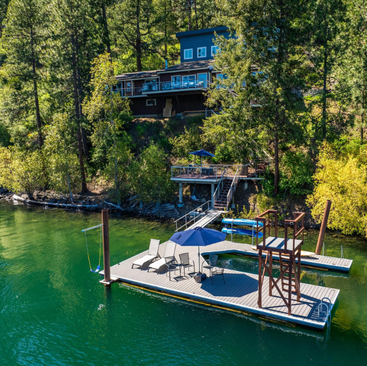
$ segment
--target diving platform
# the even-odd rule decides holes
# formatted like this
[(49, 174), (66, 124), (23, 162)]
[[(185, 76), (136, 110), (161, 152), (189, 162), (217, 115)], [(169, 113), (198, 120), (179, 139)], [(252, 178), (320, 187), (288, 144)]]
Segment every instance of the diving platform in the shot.
[[(301, 283), (300, 288), (301, 297), (298, 303), (296, 294), (292, 294), (292, 314), (288, 315), (288, 309), (281, 297), (275, 293), (271, 297), (267, 291), (263, 291), (262, 302), (262, 307), (258, 307), (258, 275), (225, 268), (224, 273), (224, 282), (220, 276), (213, 277), (213, 284), (209, 277), (201, 283), (197, 283), (190, 275), (182, 276), (178, 270), (169, 273), (163, 268), (161, 272), (149, 272), (145, 269), (131, 268), (133, 262), (147, 254), (147, 250), (111, 267), (111, 279), (139, 288), (188, 301), (239, 313), (252, 314), (259, 316), (273, 319), (277, 321), (295, 324), (322, 330), (330, 319), (330, 313), (337, 300), (339, 293), (338, 289)], [(201, 247), (202, 255), (225, 253), (247, 254), (247, 252), (254, 252), (249, 245), (225, 241)], [(189, 253), (190, 259), (195, 262), (195, 268), (198, 269), (198, 247), (190, 246), (182, 247), (176, 244), (175, 257), (178, 258), (180, 253)], [(159, 252), (162, 257), (167, 243), (159, 245)], [(327, 311), (319, 305), (328, 298)], [(209, 271), (204, 268), (202, 272), (209, 276)], [(269, 278), (265, 276), (264, 285), (268, 284)], [(102, 270), (99, 274), (105, 274)]]

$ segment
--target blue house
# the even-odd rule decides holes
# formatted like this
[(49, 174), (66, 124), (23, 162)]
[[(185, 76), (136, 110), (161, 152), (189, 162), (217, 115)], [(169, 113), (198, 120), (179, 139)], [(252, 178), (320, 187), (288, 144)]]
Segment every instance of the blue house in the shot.
[(135, 117), (165, 117), (205, 114), (205, 93), (214, 77), (222, 77), (221, 73), (213, 68), (213, 61), (218, 49), (214, 42), (215, 34), (229, 38), (230, 34), (226, 26), (219, 27), (183, 32), (177, 33), (176, 36), (180, 42), (180, 52), (181, 60), (180, 64), (171, 66), (167, 65), (164, 69), (123, 74), (117, 76), (118, 82), (114, 90), (123, 96), (131, 99), (131, 108)]
[(197, 30), (177, 33), (176, 36), (180, 42), (180, 52), (181, 62), (199, 61), (206, 60), (212, 60), (214, 56), (218, 51), (218, 46), (215, 45), (214, 38), (214, 34), (220, 35), (228, 38), (229, 36), (228, 28), (224, 26), (219, 27)]

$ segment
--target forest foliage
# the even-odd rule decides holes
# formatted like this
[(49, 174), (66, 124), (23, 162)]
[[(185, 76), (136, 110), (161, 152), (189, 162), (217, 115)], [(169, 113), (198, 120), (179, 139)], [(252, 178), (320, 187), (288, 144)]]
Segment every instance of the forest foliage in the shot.
[[(0, 186), (32, 195), (35, 189), (52, 189), (59, 192), (69, 192), (71, 202), (75, 192), (87, 192), (91, 182), (99, 178), (107, 180), (112, 198), (119, 204), (133, 195), (145, 202), (161, 202), (173, 199), (175, 188), (169, 180), (169, 165), (175, 162), (189, 163), (188, 152), (202, 147), (216, 152), (214, 163), (246, 163), (257, 157), (271, 157), (273, 164), (266, 174), (263, 191), (270, 196), (307, 195), (315, 217), (319, 217), (325, 198), (335, 199), (333, 226), (349, 233), (360, 233), (365, 229), (359, 218), (342, 216), (345, 211), (362, 218), (366, 209), (363, 197), (366, 181), (364, 155), (367, 85), (367, 4), (361, 0), (133, 0), (7, 0), (0, 3), (1, 38), (0, 59)], [(115, 76), (121, 73), (162, 68), (166, 58), (170, 65), (180, 62), (177, 32), (226, 25), (235, 38), (216, 37), (219, 50), (213, 66), (224, 74), (214, 81), (207, 93), (207, 106), (216, 112), (208, 119), (191, 119), (185, 123), (177, 119), (143, 123), (133, 120), (128, 101), (114, 93)], [(353, 184), (341, 183), (349, 175), (354, 177)], [(356, 206), (354, 210), (341, 210), (348, 203)], [(351, 191), (360, 198), (353, 200)]]

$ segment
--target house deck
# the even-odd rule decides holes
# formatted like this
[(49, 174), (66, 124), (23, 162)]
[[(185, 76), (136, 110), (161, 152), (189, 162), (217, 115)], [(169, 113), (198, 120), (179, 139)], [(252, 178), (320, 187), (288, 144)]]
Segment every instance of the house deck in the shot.
[[(329, 298), (333, 308), (339, 293), (338, 289), (324, 287), (301, 283), (301, 301), (297, 303), (295, 296), (292, 296), (292, 315), (288, 315), (288, 310), (281, 297), (273, 292), (274, 296), (268, 296), (268, 280), (266, 276), (263, 291), (263, 307), (259, 308), (257, 304), (258, 294), (258, 277), (254, 274), (225, 269), (224, 277), (225, 284), (220, 275), (213, 278), (213, 285), (210, 277), (201, 283), (197, 283), (191, 276), (181, 277), (178, 271), (170, 273), (171, 277), (163, 269), (162, 273), (149, 272), (145, 269), (131, 268), (133, 262), (148, 253), (146, 251), (111, 267), (111, 278), (125, 283), (142, 287), (148, 290), (156, 291), (173, 296), (177, 296), (185, 300), (196, 301), (228, 310), (246, 313), (251, 313), (261, 316), (272, 318), (281, 321), (293, 323), (323, 330), (327, 321), (325, 313), (318, 313), (318, 306), (324, 297)], [(228, 241), (224, 241), (202, 248), (202, 254), (217, 253), (239, 253), (246, 254), (246, 244), (233, 243)], [(176, 245), (176, 259), (182, 252), (188, 252), (191, 258), (195, 263), (197, 269), (198, 254), (197, 247), (183, 247)], [(165, 243), (160, 245), (159, 251), (163, 256)], [(209, 275), (208, 271), (204, 269), (205, 274)]]

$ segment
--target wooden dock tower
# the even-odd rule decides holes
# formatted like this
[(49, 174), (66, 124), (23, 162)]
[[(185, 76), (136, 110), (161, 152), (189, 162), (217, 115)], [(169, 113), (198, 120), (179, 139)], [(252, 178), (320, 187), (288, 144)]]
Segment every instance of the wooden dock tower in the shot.
[[(284, 302), (288, 309), (288, 314), (291, 316), (292, 292), (297, 295), (297, 302), (301, 300), (300, 283), (300, 275), (301, 249), (304, 238), (304, 218), (305, 214), (300, 212), (293, 212), (294, 220), (285, 220), (285, 231), (284, 238), (278, 237), (278, 227), (277, 210), (267, 210), (255, 218), (257, 222), (256, 233), (262, 232), (263, 236), (261, 242), (256, 234), (256, 244), (259, 252), (258, 289), (258, 306), (262, 309), (262, 288), (264, 283), (265, 271), (269, 277), (269, 296), (272, 296), (273, 289), (275, 288)], [(273, 254), (279, 257), (280, 267), (280, 274), (278, 278), (273, 277)], [(271, 226), (274, 225), (275, 236), (270, 236)], [(288, 238), (293, 225), (293, 230), (292, 239)], [(297, 239), (302, 233), (302, 240)], [(263, 256), (263, 252), (267, 254), (264, 260)], [(259, 223), (263, 224), (261, 227)]]

